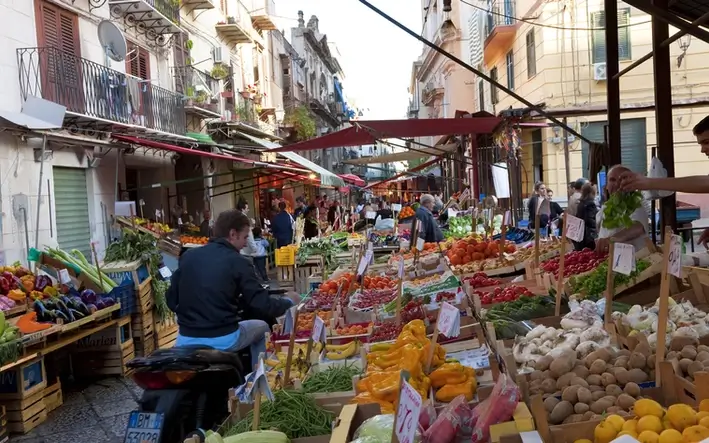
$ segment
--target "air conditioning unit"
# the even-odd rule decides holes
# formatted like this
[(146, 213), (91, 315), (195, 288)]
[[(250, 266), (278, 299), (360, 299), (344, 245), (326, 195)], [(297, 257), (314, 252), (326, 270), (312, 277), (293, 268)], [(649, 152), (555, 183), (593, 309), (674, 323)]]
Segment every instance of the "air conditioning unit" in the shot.
[(603, 81), (607, 80), (607, 78), (606, 63), (604, 62), (602, 63), (597, 63), (593, 64), (593, 70), (594, 80), (599, 81)]
[(213, 48), (212, 51), (213, 62), (216, 63), (229, 64), (230, 60), (230, 51), (228, 46), (221, 45), (223, 46), (218, 46)]

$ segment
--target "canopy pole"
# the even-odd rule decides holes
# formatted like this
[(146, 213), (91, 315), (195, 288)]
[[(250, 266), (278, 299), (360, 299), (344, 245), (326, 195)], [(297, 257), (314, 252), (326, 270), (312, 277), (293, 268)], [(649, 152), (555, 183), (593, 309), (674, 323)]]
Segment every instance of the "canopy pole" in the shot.
[[(37, 198), (36, 219), (35, 240), (34, 245), (35, 249), (39, 249), (39, 236), (40, 216), (41, 212), (40, 210), (42, 194), (43, 175), (44, 171), (45, 154), (47, 143), (47, 136), (46, 133), (43, 137), (41, 149), (40, 154), (40, 166)], [(27, 242), (28, 252), (29, 254), (29, 239)], [(25, 221), (26, 219), (26, 213), (25, 215)]]

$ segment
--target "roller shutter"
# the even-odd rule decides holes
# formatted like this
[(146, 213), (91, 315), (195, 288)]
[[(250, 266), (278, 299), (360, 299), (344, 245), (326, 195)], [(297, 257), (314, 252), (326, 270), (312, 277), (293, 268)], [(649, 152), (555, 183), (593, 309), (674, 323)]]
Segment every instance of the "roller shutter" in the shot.
[(86, 178), (86, 170), (77, 168), (67, 168), (53, 167), (56, 224), (58, 243), (60, 248), (66, 251), (76, 249), (82, 252), (88, 260), (92, 262), (90, 247), (90, 228), (88, 198)]
[[(626, 119), (621, 121), (621, 156), (622, 164), (635, 172), (647, 174), (647, 140), (646, 119)], [(604, 138), (604, 127), (608, 122), (592, 122), (582, 129), (581, 134), (593, 141), (603, 142)], [(589, 157), (589, 151), (588, 144), (583, 141), (582, 150), (582, 162), (583, 176), (588, 179)]]

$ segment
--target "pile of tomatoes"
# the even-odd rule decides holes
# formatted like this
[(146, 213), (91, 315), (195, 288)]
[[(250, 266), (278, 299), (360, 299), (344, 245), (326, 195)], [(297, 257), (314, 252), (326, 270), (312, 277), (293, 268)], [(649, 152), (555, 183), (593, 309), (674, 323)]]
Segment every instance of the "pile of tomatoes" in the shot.
[(486, 305), (505, 302), (514, 301), (522, 297), (531, 297), (536, 296), (528, 288), (517, 285), (511, 285), (504, 288), (496, 287), (492, 292), (486, 292), (476, 291), (476, 293), (480, 298), (482, 304)]
[(477, 272), (473, 276), (464, 278), (464, 281), (469, 283), (473, 288), (479, 288), (493, 286), (500, 284), (502, 281), (498, 279), (488, 277), (488, 275), (483, 272)]
[[(450, 261), (451, 265), (463, 265), (475, 261), (498, 257), (500, 252), (499, 240), (489, 240), (491, 241), (470, 239), (471, 240), (460, 240), (453, 244), (451, 248), (448, 250), (447, 255)], [(512, 253), (516, 252), (516, 248), (514, 244), (510, 242), (506, 242), (504, 252), (508, 253)]]
[[(581, 251), (573, 251), (565, 254), (564, 273), (564, 277), (581, 274), (595, 269), (599, 265), (607, 260), (607, 254), (599, 253), (590, 249), (586, 248)], [(558, 278), (560, 262), (560, 257), (556, 257), (545, 261), (540, 264), (540, 268), (544, 271), (549, 273), (553, 273), (554, 277)]]
[(395, 288), (397, 284), (396, 280), (385, 276), (377, 276), (371, 277), (366, 275), (363, 279), (363, 289), (386, 289)]
[(321, 293), (332, 295), (336, 295), (340, 287), (342, 287), (342, 293), (348, 293), (351, 287), (355, 290), (361, 286), (356, 281), (356, 277), (353, 273), (347, 272), (336, 278), (330, 279), (320, 285), (317, 290)]

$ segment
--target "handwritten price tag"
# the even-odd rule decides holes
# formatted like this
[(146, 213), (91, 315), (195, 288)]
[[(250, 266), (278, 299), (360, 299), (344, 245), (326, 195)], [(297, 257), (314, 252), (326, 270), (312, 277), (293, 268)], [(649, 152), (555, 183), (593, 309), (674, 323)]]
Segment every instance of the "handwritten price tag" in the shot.
[(397, 203), (395, 203), (391, 205), (391, 208), (393, 212), (400, 212), (402, 208), (402, 205)]
[(669, 254), (668, 267), (667, 272), (676, 277), (680, 278), (682, 277), (681, 266), (682, 244), (682, 238), (677, 235), (672, 235), (670, 242)]
[(437, 330), (448, 338), (458, 337), (460, 334), (460, 311), (454, 306), (444, 301), (441, 306), (437, 321)]
[(510, 212), (509, 210), (505, 212), (503, 220), (503, 224), (507, 226), (509, 226), (511, 223), (511, 210)]
[(416, 241), (416, 247), (419, 251), (423, 251), (425, 243), (425, 240), (422, 238), (418, 237)]
[(402, 380), (396, 418), (395, 432), (400, 443), (413, 443), (418, 424), (422, 403), (422, 399), (420, 395), (406, 380)]
[(447, 214), (449, 218), (453, 218), (457, 216), (457, 211), (451, 208), (450, 207), (447, 211)]
[(368, 219), (375, 219), (376, 217), (376, 212), (372, 211), (367, 211), (365, 214), (365, 218)]
[(357, 271), (357, 275), (363, 275), (367, 267), (370, 263), (372, 259), (373, 255), (373, 250), (369, 249), (368, 249), (366, 253), (361, 257), (358, 267)]
[(71, 279), (70, 277), (67, 269), (59, 269), (58, 274), (59, 280), (61, 284), (67, 284), (71, 283)]
[(294, 321), (297, 311), (297, 306), (293, 306), (285, 313), (283, 330), (284, 328), (284, 334), (290, 334), (293, 330)]
[(324, 342), (326, 338), (326, 333), (325, 324), (323, 320), (317, 315), (315, 315), (313, 329), (311, 337), (314, 342)]
[(614, 243), (613, 266), (612, 271), (626, 275), (630, 275), (635, 267), (635, 251), (633, 245), (622, 243)]
[(398, 276), (399, 279), (402, 279), (404, 275), (405, 267), (405, 261), (403, 255), (399, 261)]
[(245, 391), (245, 395), (249, 402), (253, 402), (255, 395), (265, 395), (271, 401), (273, 401), (273, 396), (265, 374), (265, 370), (263, 360), (260, 358), (258, 367), (256, 371), (248, 375), (246, 379), (247, 381), (247, 387), (250, 380), (252, 383)]
[(170, 269), (168, 267), (164, 266), (159, 269), (159, 271), (160, 275), (165, 279), (169, 279), (172, 275), (172, 273)]
[(583, 241), (585, 229), (585, 224), (584, 220), (574, 216), (566, 214), (565, 218), (564, 229), (566, 229), (566, 237), (574, 241), (578, 242)]

